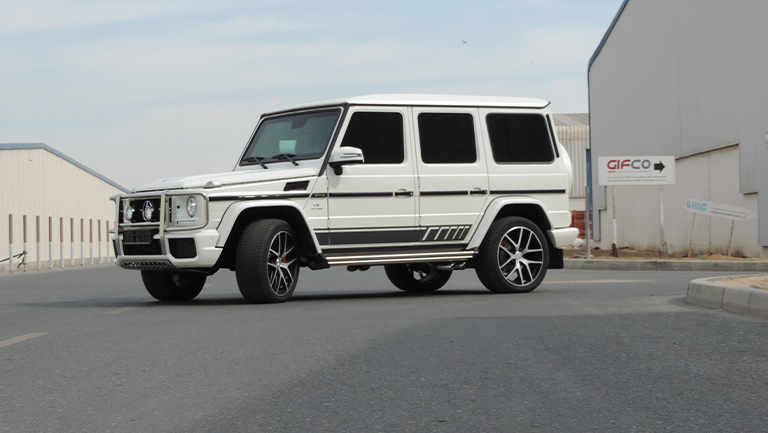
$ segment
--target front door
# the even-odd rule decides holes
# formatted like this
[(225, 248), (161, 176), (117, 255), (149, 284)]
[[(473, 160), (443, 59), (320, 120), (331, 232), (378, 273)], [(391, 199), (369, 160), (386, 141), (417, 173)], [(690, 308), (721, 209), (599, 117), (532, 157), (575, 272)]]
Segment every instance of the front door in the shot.
[(416, 186), (413, 156), (408, 152), (411, 133), (409, 126), (407, 108), (401, 107), (374, 108), (368, 107), (352, 107), (347, 116), (335, 148), (342, 146), (360, 148), (363, 152), (365, 163), (343, 166), (343, 174), (337, 174), (331, 169), (326, 170), (328, 189), (328, 238), (330, 249), (385, 247), (399, 247), (418, 244), (417, 209), (415, 195)]

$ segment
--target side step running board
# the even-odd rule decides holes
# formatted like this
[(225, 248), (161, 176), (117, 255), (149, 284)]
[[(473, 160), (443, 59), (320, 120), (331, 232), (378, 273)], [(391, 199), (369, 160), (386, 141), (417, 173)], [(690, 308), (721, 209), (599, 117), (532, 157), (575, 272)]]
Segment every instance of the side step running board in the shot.
[(441, 262), (460, 262), (470, 260), (474, 257), (474, 251), (454, 251), (452, 252), (439, 252), (421, 253), (399, 254), (352, 255), (326, 256), (327, 261), (330, 266), (369, 265), (380, 265), (402, 263), (418, 263)]

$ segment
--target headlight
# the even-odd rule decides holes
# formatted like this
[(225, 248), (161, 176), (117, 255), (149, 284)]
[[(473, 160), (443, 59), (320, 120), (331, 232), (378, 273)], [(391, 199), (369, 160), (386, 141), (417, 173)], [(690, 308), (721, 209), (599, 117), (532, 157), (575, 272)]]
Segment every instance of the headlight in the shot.
[(208, 200), (205, 194), (193, 192), (191, 193), (180, 192), (169, 192), (171, 209), (169, 218), (166, 222), (170, 230), (186, 230), (202, 228), (206, 226), (208, 222)]
[(187, 208), (186, 206), (187, 214), (191, 217), (195, 217), (197, 213), (197, 202), (194, 196), (190, 196), (187, 200)]
[(148, 222), (152, 221), (152, 217), (154, 212), (154, 206), (151, 201), (148, 200), (144, 203), (142, 212), (144, 220)]

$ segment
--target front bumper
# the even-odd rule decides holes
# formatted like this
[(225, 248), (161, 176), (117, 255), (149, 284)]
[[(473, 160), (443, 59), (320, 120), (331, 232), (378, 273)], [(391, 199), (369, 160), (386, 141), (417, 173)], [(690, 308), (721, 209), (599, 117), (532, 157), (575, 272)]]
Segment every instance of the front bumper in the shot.
[[(210, 221), (208, 215), (208, 198), (204, 191), (161, 191), (153, 193), (128, 194), (111, 198), (116, 202), (116, 232), (113, 238), (118, 265), (127, 269), (153, 270), (168, 269), (210, 269), (214, 267), (221, 253), (221, 248), (215, 248), (220, 234), (215, 228), (206, 228)], [(198, 216), (184, 214), (188, 198), (191, 202), (193, 197), (196, 203)], [(152, 208), (148, 214), (140, 211), (142, 205)], [(125, 208), (132, 212), (124, 212)]]
[(222, 249), (215, 246), (220, 234), (213, 229), (191, 232), (167, 234), (161, 239), (158, 233), (153, 236), (151, 249), (159, 250), (158, 253), (142, 254), (141, 250), (132, 250), (132, 245), (125, 243), (125, 232), (117, 234), (115, 249), (117, 253), (117, 265), (127, 269), (152, 270), (185, 268), (198, 269), (208, 269), (213, 268), (221, 255)]

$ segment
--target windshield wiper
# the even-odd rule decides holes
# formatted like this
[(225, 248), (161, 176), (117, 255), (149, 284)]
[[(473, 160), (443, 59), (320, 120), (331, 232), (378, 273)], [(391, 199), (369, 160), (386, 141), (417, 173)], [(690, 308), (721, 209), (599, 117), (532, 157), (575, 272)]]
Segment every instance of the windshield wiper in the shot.
[(299, 164), (292, 158), (296, 156), (295, 154), (286, 153), (282, 153), (272, 157), (272, 159), (282, 160), (283, 159), (290, 161), (294, 166), (299, 166)]
[(268, 167), (265, 163), (261, 162), (266, 158), (259, 156), (252, 156), (243, 159), (243, 162), (252, 163), (258, 163), (262, 168), (267, 169), (268, 169)]

